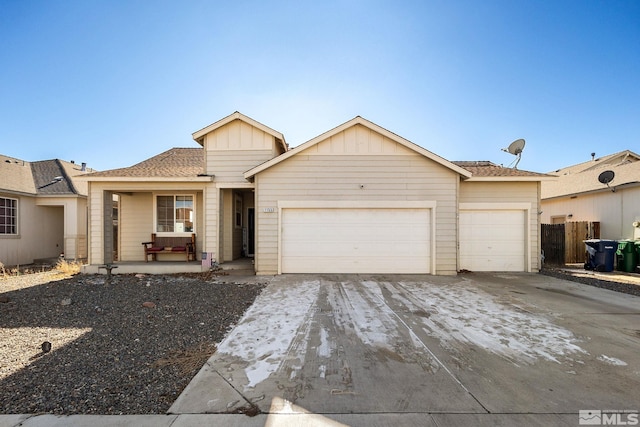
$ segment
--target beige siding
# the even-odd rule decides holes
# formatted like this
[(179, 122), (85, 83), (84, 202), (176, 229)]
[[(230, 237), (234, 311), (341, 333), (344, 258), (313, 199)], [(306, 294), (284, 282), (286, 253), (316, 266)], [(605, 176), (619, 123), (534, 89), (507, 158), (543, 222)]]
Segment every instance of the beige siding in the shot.
[(219, 260), (220, 256), (219, 249), (219, 222), (219, 208), (221, 204), (220, 195), (220, 190), (213, 185), (210, 185), (205, 188), (204, 195), (204, 211), (202, 216), (204, 221), (204, 235), (202, 239), (203, 248), (202, 251), (209, 253), (214, 260)]
[(511, 203), (528, 203), (531, 207), (529, 230), (531, 247), (529, 249), (532, 270), (535, 271), (539, 269), (539, 260), (541, 248), (540, 243), (540, 217), (537, 213), (541, 211), (539, 200), (540, 182), (472, 182), (464, 181), (460, 183), (460, 203), (494, 203), (498, 204)]
[(206, 173), (215, 175), (215, 182), (246, 182), (242, 174), (252, 168), (271, 159), (279, 154), (276, 143), (275, 138), (271, 135), (240, 120), (236, 120), (207, 134), (204, 145), (206, 154), (205, 159), (205, 167)]
[(311, 147), (304, 151), (304, 155), (351, 155), (355, 154), (370, 155), (416, 155), (415, 152), (396, 142), (362, 125), (355, 125)]
[[(457, 208), (456, 191), (458, 175), (450, 170), (388, 140), (378, 149), (389, 153), (383, 155), (376, 153), (338, 155), (341, 147), (353, 154), (355, 150), (365, 151), (358, 138), (358, 132), (344, 132), (343, 140), (331, 154), (320, 152), (341, 138), (336, 136), (284, 161), (260, 173), (256, 178), (256, 204), (257, 250), (256, 269), (259, 274), (272, 274), (278, 271), (278, 220), (277, 201), (325, 201), (329, 200), (372, 201), (436, 201), (436, 274), (456, 274), (456, 212)], [(275, 212), (264, 212), (270, 210), (275, 208)], [(371, 144), (367, 147), (379, 147)]]
[(99, 183), (95, 183), (89, 182), (88, 208), (89, 228), (88, 233), (89, 253), (88, 264), (102, 264), (104, 259), (103, 242), (103, 231), (102, 227), (103, 221), (102, 216), (103, 196), (104, 186)]
[(634, 221), (640, 221), (640, 187), (634, 188), (617, 188), (615, 193), (610, 191), (579, 195), (574, 198), (561, 198), (542, 201), (542, 223), (551, 223), (552, 217), (573, 215), (566, 221), (599, 221), (601, 225), (601, 239), (634, 239), (634, 229), (632, 225)]
[(64, 237), (63, 233), (64, 221), (64, 207), (37, 206), (35, 198), (31, 197), (0, 194), (0, 197), (6, 197), (18, 200), (18, 235), (0, 235), (0, 262), (7, 267), (17, 265), (31, 264), (36, 259), (57, 257), (64, 251)]
[(144, 260), (144, 252), (141, 243), (150, 240), (153, 232), (153, 197), (151, 193), (134, 193), (130, 195), (120, 195), (119, 226), (119, 261), (140, 261)]
[(104, 191), (112, 191), (120, 195), (119, 223), (119, 261), (139, 261), (144, 259), (144, 253), (141, 243), (150, 239), (154, 229), (153, 220), (153, 194), (190, 194), (195, 195), (196, 207), (196, 257), (200, 257), (199, 252), (203, 250), (205, 235), (207, 231), (204, 227), (205, 216), (204, 211), (206, 201), (211, 201), (202, 195), (207, 185), (202, 183), (178, 183), (128, 182), (90, 182), (89, 206), (89, 264), (100, 264), (104, 262), (103, 251), (104, 245), (103, 240), (102, 195)]
[(233, 210), (234, 196), (233, 190), (229, 189), (221, 190), (222, 200), (222, 217), (221, 226), (222, 239), (220, 249), (221, 254), (220, 258), (220, 262), (230, 261), (233, 260), (233, 217), (234, 213)]

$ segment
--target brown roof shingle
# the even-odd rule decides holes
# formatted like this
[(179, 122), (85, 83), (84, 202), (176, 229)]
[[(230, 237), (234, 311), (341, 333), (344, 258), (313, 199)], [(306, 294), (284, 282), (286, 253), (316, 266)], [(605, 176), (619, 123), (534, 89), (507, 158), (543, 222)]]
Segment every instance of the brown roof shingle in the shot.
[(489, 161), (453, 161), (451, 162), (467, 170), (472, 173), (472, 177), (525, 177), (529, 178), (534, 177), (550, 177), (550, 175), (534, 172), (516, 169), (514, 168), (507, 168), (495, 164)]
[(195, 177), (204, 172), (204, 152), (203, 148), (173, 148), (130, 167), (116, 169), (90, 174), (88, 178), (95, 177)]

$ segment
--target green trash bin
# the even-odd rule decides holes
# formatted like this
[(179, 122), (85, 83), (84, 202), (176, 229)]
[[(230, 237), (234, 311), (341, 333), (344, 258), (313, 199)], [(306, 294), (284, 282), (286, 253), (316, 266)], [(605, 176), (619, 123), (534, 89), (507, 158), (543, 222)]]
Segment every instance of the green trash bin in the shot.
[(630, 272), (630, 273), (634, 272), (637, 264), (637, 251), (636, 246), (634, 241), (630, 240), (623, 240), (618, 242), (618, 248), (616, 252), (617, 258), (617, 270), (620, 271)]
[(635, 242), (636, 252), (636, 257), (637, 265), (640, 265), (640, 240), (636, 240)]

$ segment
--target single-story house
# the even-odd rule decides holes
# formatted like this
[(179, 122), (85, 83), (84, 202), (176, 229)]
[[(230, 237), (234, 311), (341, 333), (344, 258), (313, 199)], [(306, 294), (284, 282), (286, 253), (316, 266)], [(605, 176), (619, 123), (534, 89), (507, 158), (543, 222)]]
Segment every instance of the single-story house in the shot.
[(56, 159), (30, 162), (6, 156), (0, 154), (0, 262), (6, 266), (30, 264), (39, 259), (56, 258), (63, 254), (67, 259), (83, 259), (87, 257), (87, 181), (80, 181), (76, 177), (94, 171), (81, 165)]
[[(540, 264), (540, 185), (549, 175), (500, 167), (489, 162), (451, 162), (359, 116), (290, 150), (282, 134), (242, 114), (236, 112), (192, 134), (200, 148), (174, 148), (133, 166), (87, 175), (89, 186), (89, 264), (85, 271), (96, 272), (101, 264), (113, 262), (112, 253), (118, 252), (119, 273), (144, 269), (162, 270), (162, 260), (185, 260), (182, 254), (165, 253), (155, 262), (147, 262), (141, 243), (149, 240), (151, 235), (195, 238), (197, 256), (223, 263), (242, 257), (253, 257), (256, 274), (305, 273), (409, 273), (455, 275), (459, 270), (484, 271), (538, 271)], [(111, 201), (115, 193), (119, 198), (118, 248), (112, 248)], [(173, 263), (183, 270), (193, 262)]]
[[(542, 182), (542, 223), (556, 224), (574, 221), (600, 222), (600, 237), (604, 239), (640, 239), (640, 156), (632, 151), (627, 150), (598, 158), (593, 153), (591, 160), (563, 168), (549, 173), (558, 177), (556, 180)], [(604, 183), (598, 178), (607, 178), (607, 175), (614, 178), (609, 183)]]

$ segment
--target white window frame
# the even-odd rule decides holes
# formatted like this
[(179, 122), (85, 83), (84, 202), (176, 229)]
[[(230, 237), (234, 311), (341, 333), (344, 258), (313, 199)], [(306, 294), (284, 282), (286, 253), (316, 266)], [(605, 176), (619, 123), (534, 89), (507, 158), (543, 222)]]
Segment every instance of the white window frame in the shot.
[[(155, 234), (159, 236), (190, 236), (196, 232), (196, 211), (196, 195), (191, 193), (153, 193), (153, 229)], [(179, 197), (189, 196), (192, 198), (193, 206), (193, 231), (177, 232), (176, 231), (170, 232), (162, 232), (158, 231), (157, 202), (159, 196), (172, 196), (174, 203), (173, 207), (174, 219), (174, 231), (175, 229), (175, 215), (176, 197), (181, 196)]]
[(0, 233), (0, 237), (18, 236), (19, 234), (19, 209), (20, 202), (19, 204), (19, 199), (15, 198), (0, 196), (0, 199), (10, 200), (15, 201), (15, 233)]

